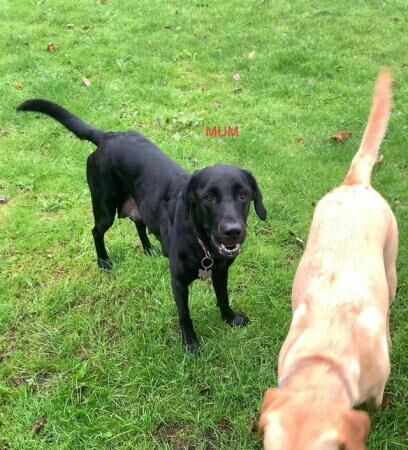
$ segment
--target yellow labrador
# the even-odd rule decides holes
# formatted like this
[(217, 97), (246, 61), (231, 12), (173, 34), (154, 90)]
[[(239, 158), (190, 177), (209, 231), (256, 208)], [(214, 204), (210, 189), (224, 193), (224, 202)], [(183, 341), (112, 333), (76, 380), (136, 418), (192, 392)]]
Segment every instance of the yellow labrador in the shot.
[(366, 412), (353, 410), (353, 406), (373, 398), (377, 405), (381, 404), (385, 385), (390, 371), (389, 354), (388, 311), (396, 290), (396, 263), (398, 240), (398, 230), (395, 218), (387, 202), (370, 185), (371, 174), (389, 119), (391, 104), (391, 72), (387, 69), (378, 76), (372, 108), (362, 142), (343, 183), (322, 198), (316, 207), (306, 248), (296, 273), (292, 291), (293, 317), (289, 332), (279, 355), (279, 388), (271, 388), (266, 391), (261, 409), (260, 430), (264, 432), (264, 445), (267, 450), (360, 450), (365, 449), (364, 440), (369, 428), (369, 419)]

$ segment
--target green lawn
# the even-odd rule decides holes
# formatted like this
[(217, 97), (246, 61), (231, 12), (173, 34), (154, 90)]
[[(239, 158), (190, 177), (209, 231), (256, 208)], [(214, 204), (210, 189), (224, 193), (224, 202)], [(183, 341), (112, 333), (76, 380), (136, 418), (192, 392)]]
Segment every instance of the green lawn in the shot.
[[(389, 129), (382, 147), (385, 163), (374, 170), (373, 183), (390, 203), (400, 225), (399, 291), (391, 312), (392, 370), (381, 411), (369, 410), (373, 422), (367, 445), (370, 450), (403, 449), (408, 445), (408, 245), (408, 150), (407, 5), (405, 0), (249, 1), (0, 0), (0, 195), (8, 196), (8, 203), (0, 205), (0, 449), (261, 449), (262, 441), (253, 431), (264, 389), (276, 384), (277, 356), (290, 322), (290, 293), (292, 279), (302, 251), (294, 235), (306, 240), (314, 204), (320, 197), (343, 179), (362, 135), (378, 70), (390, 64), (394, 75), (394, 105)], [(261, 222), (251, 213), (246, 246), (229, 273), (232, 304), (251, 318), (249, 327), (232, 330), (220, 320), (211, 286), (197, 281), (192, 285), (190, 306), (203, 349), (197, 358), (182, 352), (166, 259), (145, 257), (130, 221), (116, 221), (106, 238), (115, 267), (111, 274), (97, 269), (91, 231), (93, 221), (84, 164), (93, 146), (74, 137), (54, 121), (34, 113), (15, 113), (16, 104), (35, 96), (57, 101), (97, 127), (113, 130), (137, 129), (157, 143), (166, 153), (191, 171), (220, 161), (242, 166), (254, 172), (264, 193), (269, 215), (267, 222)], [(206, 138), (205, 126), (239, 126), (239, 137)], [(328, 137), (343, 129), (354, 133), (345, 143), (332, 143)], [(36, 435), (31, 428), (43, 414), (48, 420)]]

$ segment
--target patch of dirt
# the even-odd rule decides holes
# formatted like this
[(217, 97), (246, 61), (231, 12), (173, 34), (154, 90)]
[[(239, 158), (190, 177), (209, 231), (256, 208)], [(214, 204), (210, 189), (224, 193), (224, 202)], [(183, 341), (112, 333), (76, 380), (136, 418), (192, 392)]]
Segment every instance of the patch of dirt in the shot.
[(218, 430), (211, 427), (207, 428), (204, 433), (203, 437), (205, 441), (205, 450), (217, 450), (220, 446), (220, 437), (223, 441), (225, 440), (231, 443), (231, 437), (233, 433), (233, 427), (231, 421), (227, 418), (221, 418), (218, 423)]
[(106, 337), (109, 342), (115, 342), (120, 337), (121, 333), (121, 332), (117, 326), (106, 319), (102, 319), (99, 324), (102, 330), (103, 330)]
[(48, 384), (51, 379), (53, 375), (52, 373), (45, 371), (40, 371), (37, 375), (36, 373), (35, 379), (36, 391), (40, 390), (43, 387)]
[(199, 388), (199, 394), (202, 396), (206, 396), (210, 394), (211, 394), (211, 388), (209, 386), (205, 385)]
[(196, 445), (192, 443), (191, 432), (191, 426), (184, 424), (177, 424), (173, 423), (171, 424), (164, 424), (158, 428), (157, 433), (156, 431), (157, 437), (156, 435), (157, 440), (170, 446), (174, 450), (196, 450)]
[(7, 383), (10, 387), (17, 389), (22, 385), (28, 383), (31, 387), (32, 392), (36, 393), (49, 382), (52, 377), (52, 373), (45, 371), (41, 371), (34, 376), (26, 374), (16, 375), (18, 376), (8, 378)]
[(214, 429), (210, 427), (205, 430), (203, 437), (205, 441), (205, 450), (214, 450), (218, 448), (219, 446), (217, 438), (217, 436)]
[(20, 376), (11, 377), (7, 379), (7, 384), (11, 387), (16, 389), (26, 382), (27, 378), (27, 376), (19, 375)]
[(222, 432), (232, 432), (233, 428), (231, 421), (227, 418), (221, 418), (221, 419), (218, 424), (219, 427)]

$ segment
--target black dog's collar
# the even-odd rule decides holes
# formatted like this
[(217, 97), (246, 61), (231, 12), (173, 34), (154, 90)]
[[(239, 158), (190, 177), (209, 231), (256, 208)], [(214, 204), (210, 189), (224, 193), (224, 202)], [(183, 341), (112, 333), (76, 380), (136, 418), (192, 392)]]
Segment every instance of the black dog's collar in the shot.
[(212, 275), (212, 271), (211, 269), (214, 263), (214, 260), (211, 255), (208, 249), (202, 240), (197, 236), (197, 241), (202, 249), (204, 253), (204, 257), (201, 260), (201, 267), (198, 272), (198, 277), (203, 280), (210, 279)]

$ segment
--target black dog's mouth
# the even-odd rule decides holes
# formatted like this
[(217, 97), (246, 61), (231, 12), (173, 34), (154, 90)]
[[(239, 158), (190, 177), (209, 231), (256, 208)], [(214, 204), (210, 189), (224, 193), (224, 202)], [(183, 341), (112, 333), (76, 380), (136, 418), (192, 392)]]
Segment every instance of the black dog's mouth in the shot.
[(225, 244), (217, 242), (217, 241), (213, 235), (210, 237), (212, 238), (212, 242), (217, 251), (222, 255), (228, 258), (232, 258), (237, 256), (240, 253), (241, 249), (241, 244), (238, 243), (234, 244)]

